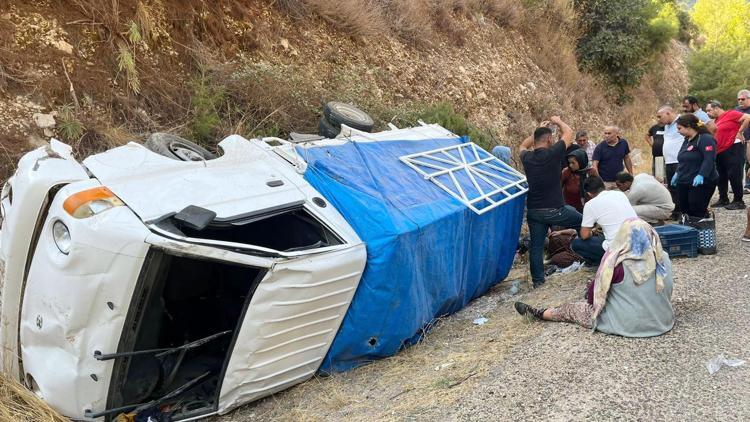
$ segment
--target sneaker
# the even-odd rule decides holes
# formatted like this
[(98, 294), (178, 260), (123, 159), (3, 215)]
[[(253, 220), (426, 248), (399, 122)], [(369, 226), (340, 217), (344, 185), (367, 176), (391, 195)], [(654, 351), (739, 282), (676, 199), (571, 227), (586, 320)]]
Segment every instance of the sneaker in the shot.
[(528, 305), (522, 302), (515, 302), (514, 305), (515, 310), (521, 315), (527, 316), (535, 319), (542, 320), (545, 309), (538, 309)]
[(750, 242), (750, 236), (746, 235), (743, 235), (741, 239), (741, 241), (746, 242)]
[(724, 207), (730, 204), (728, 199), (720, 199), (711, 205), (709, 206), (712, 208)]
[(743, 202), (732, 202), (724, 207), (725, 209), (730, 210), (743, 210), (747, 207), (746, 206)]
[(744, 190), (743, 190), (745, 194), (750, 194), (750, 186), (748, 186), (744, 187)]

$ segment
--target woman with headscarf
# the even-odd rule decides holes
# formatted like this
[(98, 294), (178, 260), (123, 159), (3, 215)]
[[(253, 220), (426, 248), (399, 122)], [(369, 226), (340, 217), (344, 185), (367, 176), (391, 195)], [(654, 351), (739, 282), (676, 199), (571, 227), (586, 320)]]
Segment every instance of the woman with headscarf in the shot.
[(563, 194), (566, 204), (572, 206), (582, 213), (585, 200), (586, 199), (583, 184), (588, 176), (598, 176), (598, 172), (591, 165), (585, 150), (581, 149), (575, 149), (566, 156), (568, 165), (562, 171), (561, 181), (563, 188)]
[(576, 323), (584, 327), (607, 333), (630, 337), (649, 337), (659, 335), (672, 329), (674, 322), (674, 314), (671, 302), (672, 287), (673, 283), (671, 262), (661, 246), (659, 236), (649, 224), (639, 219), (626, 220), (602, 260), (593, 283), (589, 286), (586, 302), (569, 303), (555, 308), (535, 308), (521, 302), (515, 302), (515, 309), (522, 315), (528, 315), (540, 320)]

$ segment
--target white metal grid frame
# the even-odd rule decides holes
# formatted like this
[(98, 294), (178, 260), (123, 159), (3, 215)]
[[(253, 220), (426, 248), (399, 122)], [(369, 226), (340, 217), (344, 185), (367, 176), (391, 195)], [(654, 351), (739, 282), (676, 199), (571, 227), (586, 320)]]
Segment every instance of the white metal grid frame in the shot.
[[(399, 157), (401, 161), (424, 177), (432, 182), (476, 213), (480, 215), (521, 195), (528, 191), (526, 177), (522, 174), (472, 142), (406, 155)], [(475, 191), (463, 188), (457, 177), (461, 173), (465, 174)], [(445, 175), (452, 183), (452, 187), (437, 178)]]

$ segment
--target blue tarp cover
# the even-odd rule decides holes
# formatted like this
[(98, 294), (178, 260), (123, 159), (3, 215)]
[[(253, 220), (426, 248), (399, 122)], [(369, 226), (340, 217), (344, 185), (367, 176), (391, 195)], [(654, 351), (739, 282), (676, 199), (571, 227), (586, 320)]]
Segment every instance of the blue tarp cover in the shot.
[[(404, 347), (417, 341), (427, 326), (437, 317), (456, 312), (507, 276), (513, 261), (521, 224), (525, 195), (520, 196), (480, 216), (399, 160), (400, 156), (465, 143), (467, 138), (411, 141), (348, 142), (342, 145), (313, 147), (297, 150), (309, 163), (304, 178), (332, 203), (367, 245), (367, 263), (356, 294), (320, 370), (324, 372), (344, 371), (382, 357), (393, 355)], [(474, 189), (468, 177), (457, 177), (466, 190)]]

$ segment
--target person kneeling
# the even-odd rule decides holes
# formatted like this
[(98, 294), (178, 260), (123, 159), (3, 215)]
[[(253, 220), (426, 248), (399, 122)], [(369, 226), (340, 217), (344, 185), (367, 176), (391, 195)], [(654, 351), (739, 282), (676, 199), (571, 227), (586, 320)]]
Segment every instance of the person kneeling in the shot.
[[(638, 218), (624, 193), (618, 190), (606, 191), (604, 182), (599, 176), (592, 176), (587, 178), (584, 184), (585, 193), (589, 199), (584, 206), (579, 238), (573, 240), (571, 247), (573, 251), (591, 265), (598, 266), (602, 257), (619, 230), (624, 221), (630, 218)], [(597, 224), (602, 228), (604, 236), (593, 235), (593, 227)]]
[(531, 316), (541, 320), (575, 323), (601, 332), (629, 337), (648, 337), (660, 335), (672, 329), (674, 322), (674, 312), (671, 302), (673, 282), (671, 262), (661, 246), (659, 236), (649, 224), (639, 219), (629, 219), (624, 223), (603, 259), (599, 270), (587, 294), (586, 301), (565, 304), (554, 308), (535, 308), (521, 302), (515, 302), (514, 306), (518, 313)]
[(660, 223), (670, 218), (671, 214), (675, 207), (675, 205), (672, 201), (670, 193), (666, 187), (651, 175), (643, 173), (639, 174), (634, 177), (626, 172), (621, 172), (616, 175), (616, 185), (621, 191), (626, 193), (629, 201), (638, 217), (647, 222), (652, 223)]

